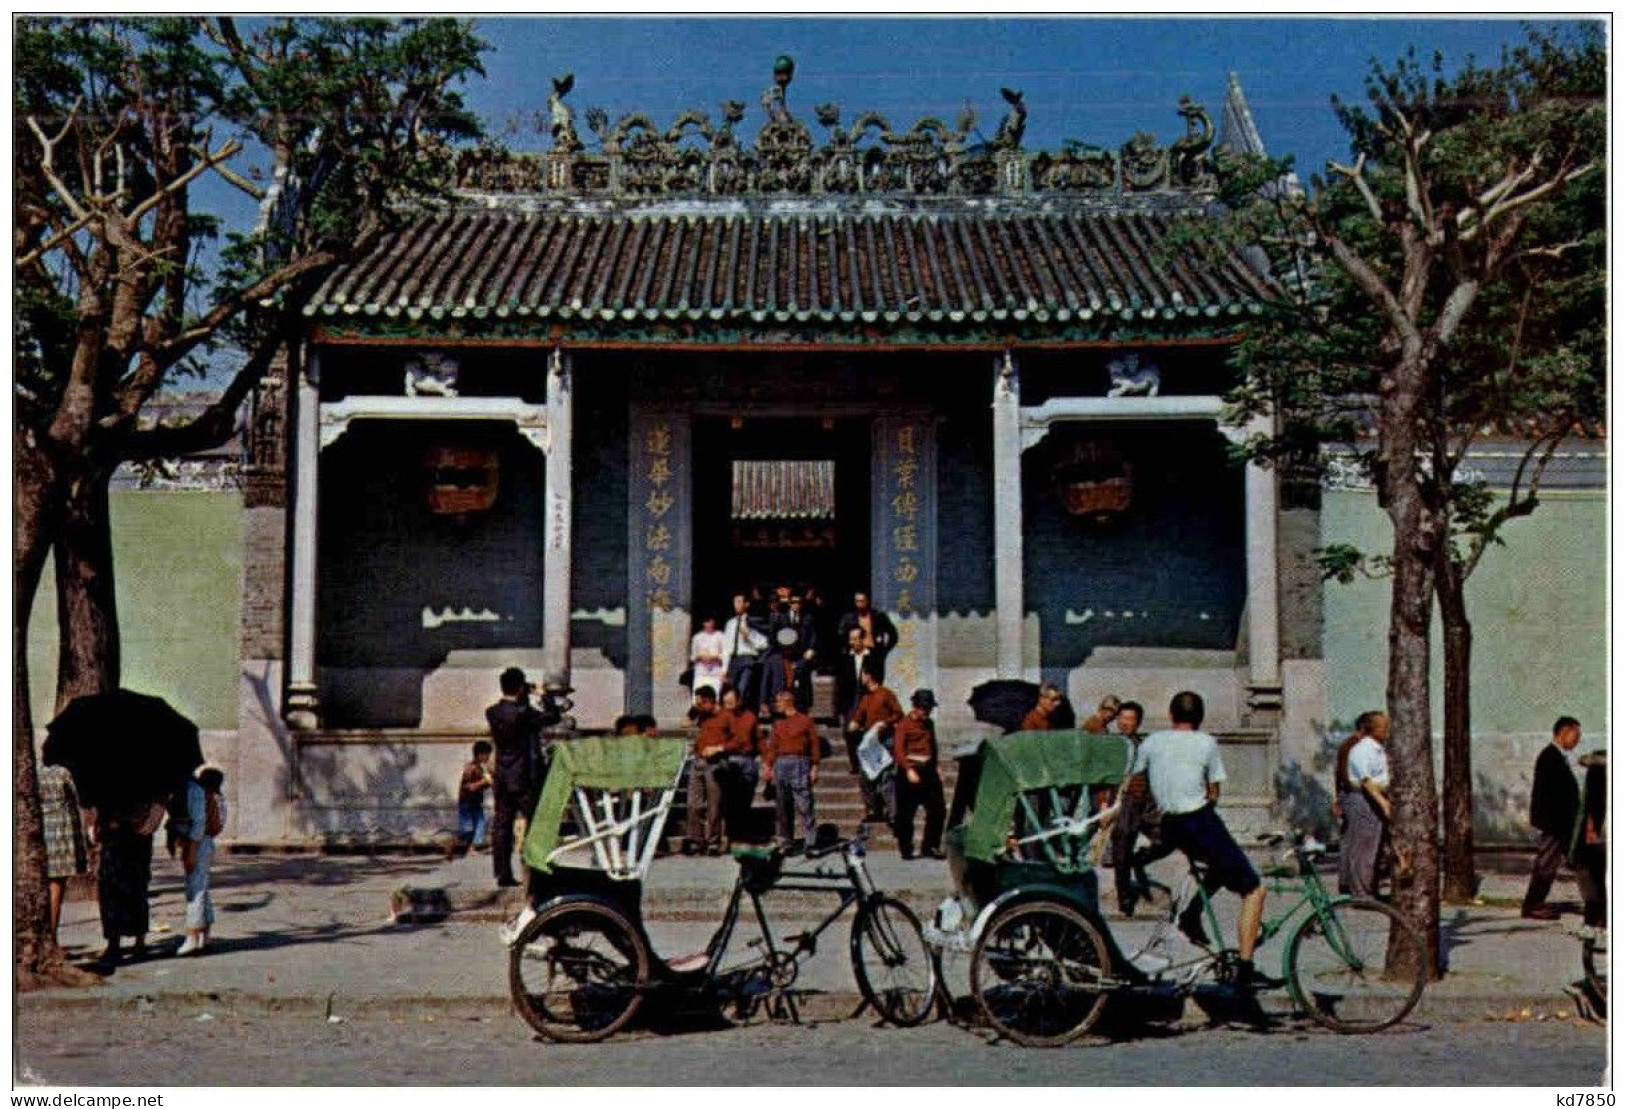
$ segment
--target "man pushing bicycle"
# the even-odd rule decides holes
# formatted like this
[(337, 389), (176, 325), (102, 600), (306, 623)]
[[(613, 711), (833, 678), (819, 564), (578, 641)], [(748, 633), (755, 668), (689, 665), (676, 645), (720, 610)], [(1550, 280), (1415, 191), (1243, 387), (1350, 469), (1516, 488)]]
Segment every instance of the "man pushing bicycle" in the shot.
[[(1163, 812), (1162, 833), (1165, 845), (1178, 849), (1205, 868), (1203, 884), (1209, 893), (1225, 887), (1242, 897), (1237, 946), (1239, 961), (1236, 985), (1246, 989), (1272, 988), (1282, 983), (1255, 970), (1252, 959), (1262, 920), (1265, 895), (1259, 876), (1216, 812), (1221, 783), (1227, 779), (1215, 737), (1199, 730), (1206, 711), (1201, 696), (1185, 690), (1172, 697), (1169, 710), (1173, 728), (1151, 734), (1140, 743), (1130, 774), (1147, 776), (1151, 794)], [(1203, 924), (1203, 898), (1197, 897), (1179, 914), (1178, 927), (1186, 937), (1204, 949), (1212, 946)]]

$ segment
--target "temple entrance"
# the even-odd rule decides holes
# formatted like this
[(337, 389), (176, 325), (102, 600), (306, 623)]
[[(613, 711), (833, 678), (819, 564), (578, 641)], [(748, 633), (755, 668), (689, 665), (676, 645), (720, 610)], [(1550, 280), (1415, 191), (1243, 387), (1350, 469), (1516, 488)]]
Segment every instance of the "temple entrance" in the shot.
[(832, 640), (836, 620), (849, 605), (853, 591), (869, 588), (871, 448), (868, 418), (696, 418), (693, 429), (693, 605), (696, 621), (715, 614), (720, 624), (730, 614), (732, 593), (759, 589), (764, 597), (783, 584), (798, 590), (811, 586), (823, 600), (820, 635)]

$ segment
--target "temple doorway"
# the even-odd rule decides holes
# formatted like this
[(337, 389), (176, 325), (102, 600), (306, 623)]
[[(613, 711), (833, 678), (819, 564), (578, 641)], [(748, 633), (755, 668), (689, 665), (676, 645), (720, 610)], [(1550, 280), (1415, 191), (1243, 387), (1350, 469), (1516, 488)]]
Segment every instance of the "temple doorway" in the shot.
[(837, 648), (831, 642), (836, 621), (849, 604), (853, 591), (869, 589), (871, 448), (868, 418), (718, 418), (696, 418), (693, 438), (694, 610), (697, 622), (710, 614), (725, 622), (734, 592), (758, 590), (765, 599), (779, 585), (798, 591), (812, 586), (823, 602), (819, 620), (825, 665)]

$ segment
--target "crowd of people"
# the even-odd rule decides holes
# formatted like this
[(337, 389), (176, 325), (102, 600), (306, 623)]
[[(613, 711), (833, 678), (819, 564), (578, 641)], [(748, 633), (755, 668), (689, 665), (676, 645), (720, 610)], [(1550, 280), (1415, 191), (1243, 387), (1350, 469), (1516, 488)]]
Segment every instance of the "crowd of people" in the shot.
[[(806, 592), (783, 588), (734, 595), (732, 615), (721, 628), (708, 617), (691, 641), (692, 741), (684, 854), (721, 855), (733, 841), (761, 839), (751, 820), (758, 785), (774, 806), (773, 841), (788, 854), (800, 853), (814, 837), (819, 766), (833, 753), (810, 714), (814, 668), (834, 671), (836, 721), (850, 769), (860, 784), (867, 822), (890, 823), (902, 858), (940, 858), (946, 811), (935, 722), (936, 694), (926, 687), (911, 692), (907, 706), (885, 683), (886, 656), (897, 645), (897, 626), (860, 591), (835, 629), (839, 651), (829, 656)], [(1177, 850), (1203, 863), (1211, 893), (1225, 887), (1243, 898), (1238, 940), (1243, 980), (1269, 984), (1249, 963), (1262, 917), (1265, 889), (1215, 809), (1225, 774), (1217, 739), (1201, 730), (1206, 708), (1199, 694), (1181, 691), (1168, 705), (1170, 728), (1142, 736), (1143, 706), (1108, 694), (1076, 725), (1062, 689), (1044, 682), (1018, 730), (1039, 731), (1068, 727), (1129, 737), (1135, 749), (1130, 775), (1116, 802), (1102, 864), (1114, 871), (1118, 908), (1130, 917), (1155, 888), (1145, 870), (1152, 861)], [(1606, 762), (1588, 755), (1583, 791), (1571, 760), (1581, 734), (1577, 720), (1564, 716), (1537, 764), (1530, 819), (1542, 837), (1523, 910), (1528, 919), (1555, 919), (1546, 901), (1555, 874), (1566, 859), (1579, 876), (1587, 926), (1606, 926), (1603, 887)], [(1340, 834), (1339, 889), (1354, 897), (1375, 897), (1385, 881), (1404, 881), (1410, 866), (1408, 852), (1392, 838), (1387, 716), (1366, 712), (1336, 752), (1332, 819)], [(495, 770), (481, 743), (460, 784), (459, 846), (478, 838), (483, 822), (475, 812), (487, 791), (497, 799), (494, 866), (499, 886), (512, 884), (513, 816), (533, 806), (541, 772), (538, 736), (550, 718), (529, 705), (522, 672), (503, 674), (504, 699), (487, 712), (496, 749)], [(627, 714), (615, 722), (617, 735), (659, 734), (653, 717)], [(1207, 945), (1199, 902), (1177, 924), (1191, 939)], [(925, 822), (916, 853), (914, 827), (922, 809)]]
[(82, 807), (70, 772), (60, 765), (42, 765), (38, 772), (45, 846), (51, 932), (57, 933), (69, 881), (90, 873), (94, 861), (98, 910), (105, 947), (90, 969), (109, 974), (122, 962), (143, 960), (149, 953), (146, 938), (151, 929), (149, 908), (155, 835), (167, 824), (167, 850), (182, 865), (185, 907), (184, 936), (172, 954), (191, 957), (205, 952), (215, 918), (209, 882), (216, 838), (225, 826), (227, 811), (223, 795), (224, 773), (207, 765), (166, 798), (121, 809)]

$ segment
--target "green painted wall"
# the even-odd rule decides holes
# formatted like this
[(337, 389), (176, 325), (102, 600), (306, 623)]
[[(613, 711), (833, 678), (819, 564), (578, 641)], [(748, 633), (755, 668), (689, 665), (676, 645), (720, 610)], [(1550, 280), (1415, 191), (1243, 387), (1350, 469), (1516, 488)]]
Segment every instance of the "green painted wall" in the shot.
[[(238, 492), (114, 490), (111, 496), (116, 584), (123, 650), (123, 683), (126, 687), (163, 696), (207, 731), (236, 729), (242, 581), (242, 499)], [(53, 575), (48, 567), (29, 632), (30, 687), (36, 723), (43, 725), (53, 716), (58, 644)]]
[[(1607, 734), (1607, 503), (1605, 493), (1560, 491), (1546, 495), (1534, 515), (1507, 525), (1505, 546), (1488, 551), (1468, 585), (1469, 615), (1474, 625), (1473, 728), (1477, 735), (1546, 734), (1556, 716), (1565, 712), (1581, 719), (1589, 738)], [(1348, 585), (1325, 585), (1325, 659), (1332, 722), (1346, 726), (1360, 711), (1382, 705), (1386, 678), (1388, 581), (1362, 579)], [(1322, 520), (1323, 542), (1349, 542), (1368, 552), (1383, 553), (1391, 548), (1391, 527), (1371, 493), (1331, 491), (1324, 496)], [(1441, 729), (1440, 698), (1443, 690), (1435, 628), (1434, 729)]]

